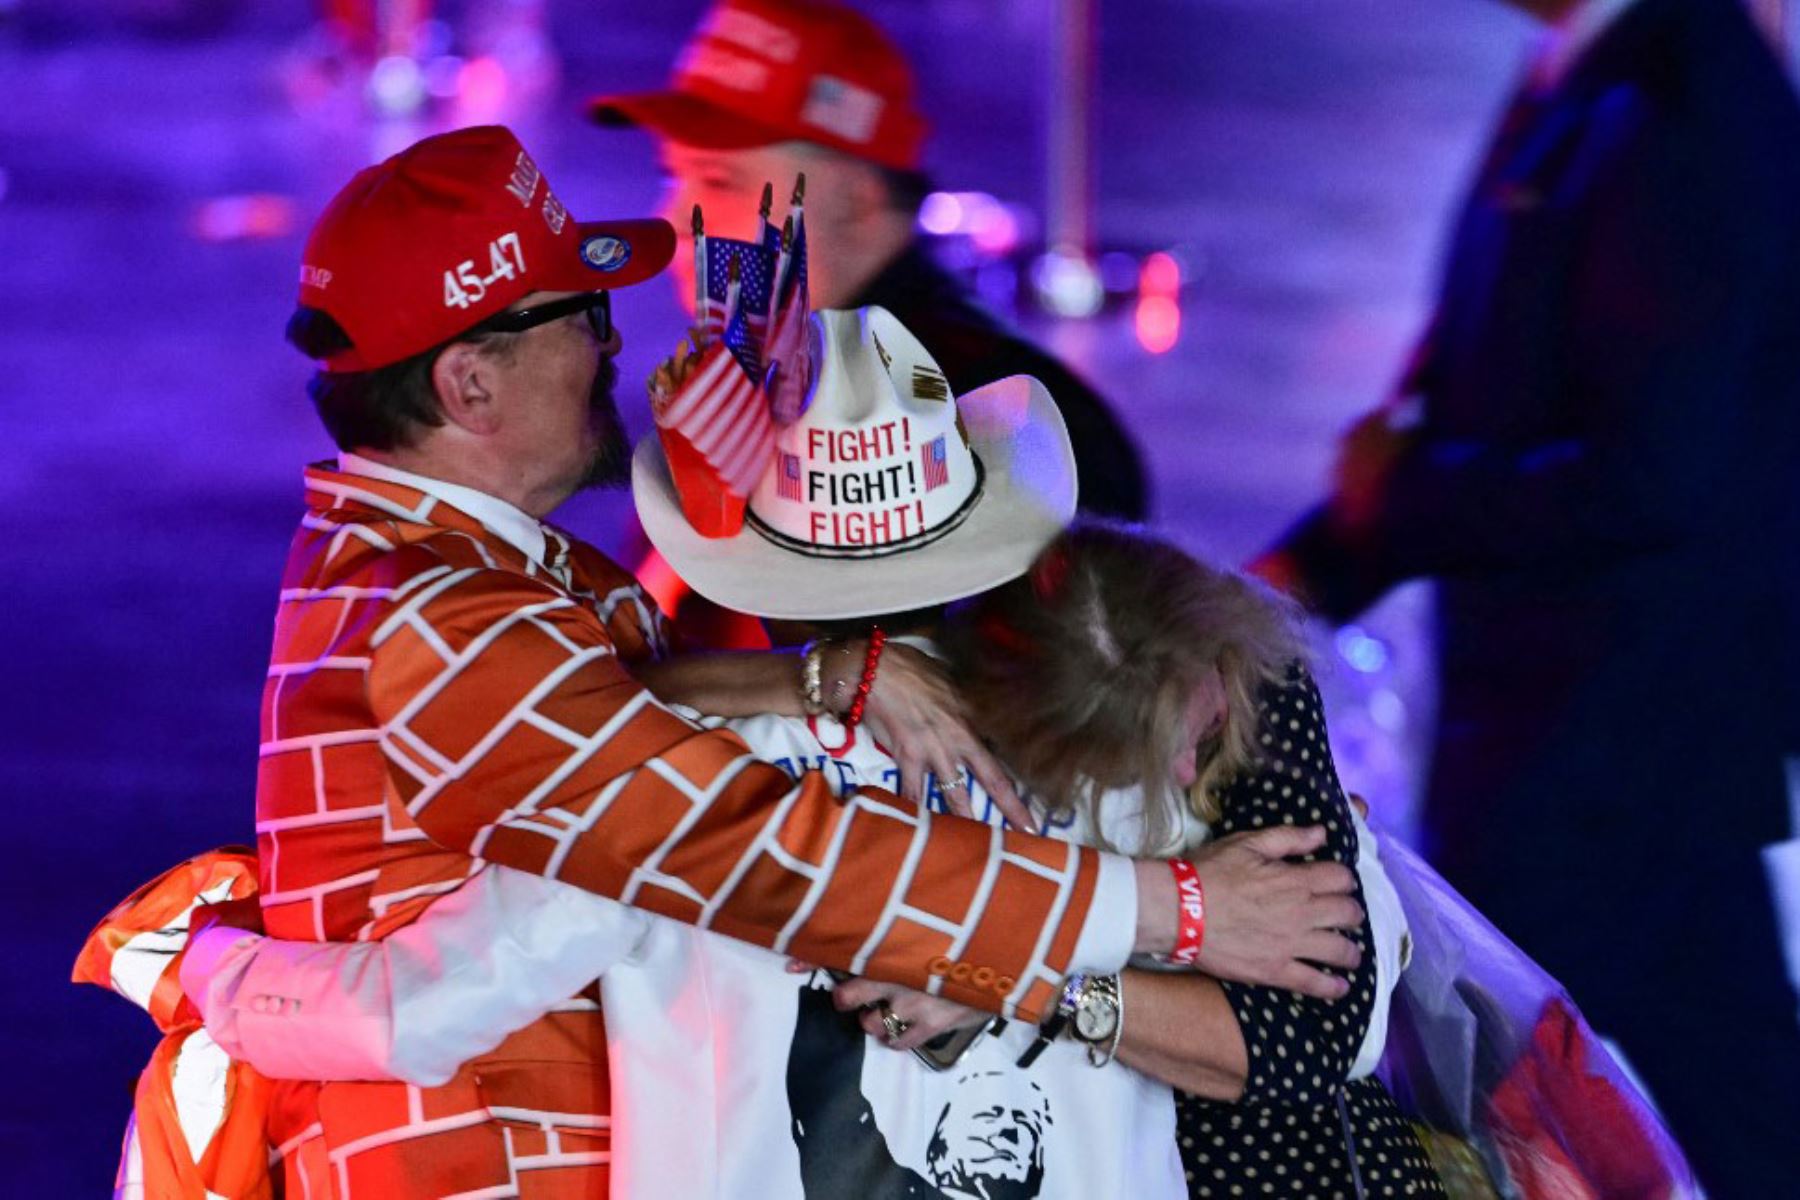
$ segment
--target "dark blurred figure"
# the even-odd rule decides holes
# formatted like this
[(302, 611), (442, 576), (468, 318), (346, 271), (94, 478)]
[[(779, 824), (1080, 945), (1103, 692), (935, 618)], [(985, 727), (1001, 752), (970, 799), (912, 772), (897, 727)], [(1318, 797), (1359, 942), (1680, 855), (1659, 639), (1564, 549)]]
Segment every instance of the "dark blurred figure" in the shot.
[(1623, 1045), (1715, 1197), (1790, 1195), (1800, 1167), (1792, 1121), (1800, 1108), (1800, 1040), (1760, 848), (1792, 836), (1783, 756), (1795, 753), (1796, 564), (1800, 564), (1800, 109), (1777, 61), (1734, 0), (1513, 0), (1556, 27), (1483, 164), (1454, 239), (1438, 309), (1412, 370), (1392, 402), (1351, 426), (1340, 447), (1332, 493), (1255, 566), (1333, 619), (1348, 619), (1404, 578), (1436, 577), (1442, 702), (1425, 819), (1431, 854), (1451, 881), (1570, 988), (1598, 1029)]
[(666, 91), (596, 99), (591, 111), (603, 125), (638, 125), (656, 134), (670, 183), (663, 211), (681, 236), (674, 273), (685, 305), (693, 306), (690, 209), (701, 203), (710, 235), (752, 238), (763, 184), (772, 180), (782, 201), (797, 172), (807, 173), (806, 220), (811, 298), (816, 309), (882, 305), (900, 319), (932, 353), (958, 395), (1011, 374), (1030, 374), (1044, 383), (1062, 411), (1074, 446), (1083, 512), (1134, 519), (1148, 515), (1149, 491), (1136, 445), (1101, 397), (1062, 364), (1020, 336), (982, 306), (963, 283), (936, 264), (916, 233), (917, 209), (930, 188), (921, 166), (928, 126), (915, 105), (913, 72), (899, 50), (871, 20), (845, 5), (804, 0), (722, 0), (704, 18), (680, 56)]

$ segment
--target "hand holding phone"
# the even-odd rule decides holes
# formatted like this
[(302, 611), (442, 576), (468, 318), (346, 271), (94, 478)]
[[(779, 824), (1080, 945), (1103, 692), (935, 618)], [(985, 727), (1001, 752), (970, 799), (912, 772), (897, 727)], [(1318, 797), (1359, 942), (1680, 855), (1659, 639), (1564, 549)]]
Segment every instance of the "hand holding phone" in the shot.
[[(935, 1071), (949, 1070), (987, 1031), (997, 1033), (1005, 1027), (1005, 1019), (997, 1017), (987, 1022), (961, 1026), (944, 1031), (911, 1051), (925, 1065)], [(888, 999), (882, 998), (862, 1004), (860, 1012), (888, 1011)], [(857, 977), (838, 970), (827, 970), (827, 974), (838, 984), (848, 983)]]

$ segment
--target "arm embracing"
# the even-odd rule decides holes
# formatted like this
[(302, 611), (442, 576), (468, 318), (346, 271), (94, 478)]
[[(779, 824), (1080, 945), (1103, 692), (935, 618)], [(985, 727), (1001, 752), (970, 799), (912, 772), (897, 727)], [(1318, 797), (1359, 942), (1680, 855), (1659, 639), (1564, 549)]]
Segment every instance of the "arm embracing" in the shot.
[(417, 920), (373, 942), (327, 943), (283, 941), (217, 925), (199, 934), (184, 959), (180, 979), (215, 1040), (230, 1054), (273, 1078), (326, 1080), (398, 1080), (428, 1087), (446, 1082), (462, 1063), (488, 1051), (630, 955), (652, 920), (649, 915), (542, 877), (493, 866), (430, 905)]
[(605, 628), (591, 612), (537, 582), (499, 571), (471, 571), (402, 603), (375, 637), (369, 687), (392, 783), (413, 821), (442, 847), (565, 882), (626, 904), (832, 966), (944, 994), (972, 1005), (1034, 1017), (1043, 1011), (1087, 931), (1105, 948), (1094, 961), (1120, 963), (1132, 947), (1136, 903), (1131, 863), (1045, 839), (918, 811), (870, 790), (840, 800), (816, 772), (794, 784), (780, 770), (757, 761), (734, 733), (701, 730), (664, 708), (617, 660)]

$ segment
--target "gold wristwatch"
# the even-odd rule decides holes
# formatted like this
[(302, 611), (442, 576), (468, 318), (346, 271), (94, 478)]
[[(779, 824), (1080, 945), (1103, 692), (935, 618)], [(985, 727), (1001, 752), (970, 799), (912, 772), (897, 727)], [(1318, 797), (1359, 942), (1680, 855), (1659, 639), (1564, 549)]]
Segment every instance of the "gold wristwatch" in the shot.
[(1096, 1067), (1107, 1065), (1116, 1053), (1122, 1032), (1123, 1012), (1123, 996), (1119, 975), (1088, 975), (1083, 978), (1075, 994), (1070, 1024), (1072, 1035), (1087, 1046), (1089, 1062)]

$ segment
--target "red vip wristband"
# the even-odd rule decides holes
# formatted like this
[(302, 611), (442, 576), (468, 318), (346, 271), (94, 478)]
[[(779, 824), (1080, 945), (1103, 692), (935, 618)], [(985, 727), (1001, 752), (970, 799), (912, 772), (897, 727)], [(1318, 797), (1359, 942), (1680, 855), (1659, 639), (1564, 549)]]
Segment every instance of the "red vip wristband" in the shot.
[(1204, 942), (1205, 926), (1204, 892), (1198, 872), (1192, 863), (1183, 858), (1169, 860), (1177, 891), (1177, 933), (1174, 947), (1166, 960), (1172, 964), (1190, 966), (1197, 962)]

